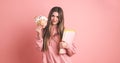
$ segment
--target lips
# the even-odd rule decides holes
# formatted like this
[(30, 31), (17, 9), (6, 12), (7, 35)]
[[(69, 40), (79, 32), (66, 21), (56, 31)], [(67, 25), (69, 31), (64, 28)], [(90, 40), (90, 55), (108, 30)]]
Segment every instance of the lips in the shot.
[(57, 21), (53, 21), (51, 22), (55, 22)]

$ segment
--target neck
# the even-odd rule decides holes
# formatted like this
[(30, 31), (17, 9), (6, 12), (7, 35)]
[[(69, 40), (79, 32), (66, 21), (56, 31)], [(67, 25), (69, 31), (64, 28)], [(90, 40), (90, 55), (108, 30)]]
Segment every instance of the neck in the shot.
[(57, 27), (57, 25), (52, 25), (52, 27)]

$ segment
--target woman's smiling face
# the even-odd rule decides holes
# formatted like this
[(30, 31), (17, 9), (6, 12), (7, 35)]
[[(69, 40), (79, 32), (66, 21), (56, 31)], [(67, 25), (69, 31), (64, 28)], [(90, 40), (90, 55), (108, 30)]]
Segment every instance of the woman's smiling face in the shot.
[(51, 15), (51, 19), (52, 25), (57, 25), (59, 21), (58, 18), (58, 12), (53, 12), (52, 17)]

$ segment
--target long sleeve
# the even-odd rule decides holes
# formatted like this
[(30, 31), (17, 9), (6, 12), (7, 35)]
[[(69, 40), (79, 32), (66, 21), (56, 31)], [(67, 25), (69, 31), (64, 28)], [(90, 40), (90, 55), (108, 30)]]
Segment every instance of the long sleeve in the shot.
[(41, 38), (40, 40), (36, 40), (37, 47), (41, 50), (43, 45), (43, 40)]
[(68, 46), (66, 49), (66, 53), (68, 56), (72, 56), (73, 55), (77, 52), (77, 48), (75, 44), (74, 43), (70, 45), (69, 43)]
[(43, 44), (43, 38), (38, 34), (40, 33), (37, 33), (37, 37), (36, 42), (37, 46), (41, 51)]

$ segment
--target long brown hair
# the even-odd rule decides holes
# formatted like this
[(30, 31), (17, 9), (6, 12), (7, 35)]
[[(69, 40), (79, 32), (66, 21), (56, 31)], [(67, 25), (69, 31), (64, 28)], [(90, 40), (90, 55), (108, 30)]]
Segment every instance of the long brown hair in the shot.
[(47, 43), (50, 37), (51, 30), (50, 32), (50, 30), (52, 25), (51, 22), (51, 17), (53, 13), (54, 12), (58, 12), (58, 19), (59, 21), (57, 25), (57, 31), (60, 37), (60, 42), (62, 39), (64, 28), (64, 15), (63, 11), (61, 7), (56, 7), (58, 6), (54, 7), (50, 10), (48, 17), (48, 20), (47, 25), (43, 30), (43, 44), (42, 51), (46, 51), (48, 48)]

